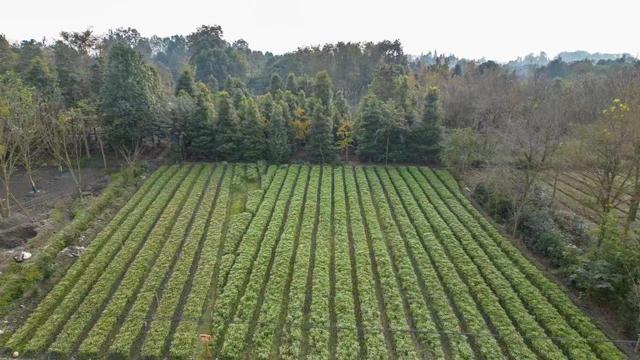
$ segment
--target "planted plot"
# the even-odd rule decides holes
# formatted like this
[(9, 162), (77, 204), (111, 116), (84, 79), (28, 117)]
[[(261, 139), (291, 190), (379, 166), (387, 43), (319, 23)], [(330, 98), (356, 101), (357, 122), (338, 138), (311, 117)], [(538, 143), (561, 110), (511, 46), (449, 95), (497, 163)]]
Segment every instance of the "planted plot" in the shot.
[(624, 355), (561, 290), (541, 273), (466, 200), (447, 172), (415, 167), (291, 166), (266, 166), (251, 164), (197, 164), (159, 168), (98, 235), (89, 247), (5, 344), (5, 348), (32, 357), (55, 356), (59, 358), (230, 359), (244, 358), (287, 359), (420, 359), (625, 359)]

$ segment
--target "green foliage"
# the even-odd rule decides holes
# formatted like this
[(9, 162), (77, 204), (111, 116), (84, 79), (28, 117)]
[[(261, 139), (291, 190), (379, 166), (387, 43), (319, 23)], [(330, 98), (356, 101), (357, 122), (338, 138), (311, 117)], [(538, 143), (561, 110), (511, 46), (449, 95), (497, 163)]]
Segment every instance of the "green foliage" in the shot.
[(359, 117), (356, 130), (356, 136), (358, 147), (358, 152), (362, 160), (377, 162), (393, 161), (398, 162), (405, 160), (408, 155), (405, 150), (406, 130), (404, 126), (404, 120), (401, 113), (395, 106), (393, 102), (386, 103), (379, 99), (374, 95), (368, 95), (363, 101), (359, 113)]
[(274, 94), (283, 89), (282, 78), (276, 73), (271, 77), (270, 88), (270, 92)]
[(190, 67), (186, 67), (181, 74), (178, 80), (175, 92), (177, 96), (181, 91), (185, 92), (192, 97), (196, 96), (196, 89), (194, 77), (192, 69)]
[(215, 156), (220, 159), (231, 160), (231, 161), (240, 159), (240, 130), (237, 115), (230, 95), (225, 92), (218, 93), (217, 120), (215, 127), (215, 135), (214, 139), (215, 147)]
[(214, 157), (214, 126), (215, 114), (214, 107), (211, 95), (206, 87), (200, 86), (195, 101), (195, 107), (193, 115), (186, 123), (184, 143), (188, 154), (191, 158), (198, 159), (206, 159)]
[(324, 109), (320, 103), (316, 103), (313, 107), (313, 111), (310, 124), (309, 139), (307, 143), (308, 152), (313, 161), (321, 163), (330, 163), (336, 160), (336, 152), (331, 125)]
[(411, 131), (411, 135), (410, 146), (413, 150), (409, 153), (414, 160), (422, 162), (435, 162), (439, 160), (440, 154), (442, 149), (443, 129), (441, 117), (438, 105), (438, 89), (434, 87), (430, 88), (426, 97), (422, 120)]
[(331, 77), (327, 71), (320, 71), (315, 77), (313, 87), (313, 96), (320, 100), (322, 107), (324, 110), (326, 115), (329, 116), (332, 109), (332, 105), (333, 93), (332, 89), (333, 87)]
[(295, 75), (293, 73), (289, 73), (287, 76), (286, 81), (286, 90), (287, 90), (294, 94), (298, 92), (298, 87)]
[(53, 96), (57, 89), (57, 80), (56, 73), (51, 69), (51, 65), (42, 57), (37, 57), (32, 60), (28, 69), (24, 77), (27, 83), (41, 93), (47, 96)]
[(133, 49), (123, 43), (116, 43), (109, 50), (107, 57), (107, 62), (101, 94), (101, 109), (103, 113), (103, 120), (110, 142), (115, 148), (131, 150), (140, 145), (141, 141), (151, 135), (153, 122), (156, 118), (157, 106), (159, 99), (155, 74), (146, 63), (142, 56)]
[(442, 154), (442, 160), (446, 166), (456, 173), (461, 174), (475, 166), (479, 166), (486, 157), (483, 148), (480, 135), (469, 128), (464, 128), (460, 129), (452, 129), (448, 132)]
[(270, 162), (280, 163), (286, 161), (290, 154), (289, 133), (287, 125), (285, 121), (283, 106), (280, 104), (274, 104), (270, 119), (269, 125), (267, 130), (268, 132), (269, 140), (267, 143)]
[(240, 104), (240, 120), (239, 131), (241, 155), (243, 161), (256, 161), (260, 159), (264, 159), (267, 148), (266, 130), (257, 104), (253, 98), (247, 98)]

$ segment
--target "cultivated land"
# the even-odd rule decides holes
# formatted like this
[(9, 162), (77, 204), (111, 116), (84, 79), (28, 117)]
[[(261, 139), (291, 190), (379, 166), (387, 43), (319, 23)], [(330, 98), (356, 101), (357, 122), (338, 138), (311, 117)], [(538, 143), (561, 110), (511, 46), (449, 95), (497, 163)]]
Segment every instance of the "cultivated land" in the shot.
[(281, 166), (197, 164), (159, 168), (93, 241), (90, 246), (5, 345), (26, 355), (134, 358), (199, 358), (207, 356), (198, 334), (211, 334), (211, 352), (218, 358), (398, 358), (620, 359), (624, 356), (554, 283), (531, 264), (466, 200), (448, 173), (419, 167)]

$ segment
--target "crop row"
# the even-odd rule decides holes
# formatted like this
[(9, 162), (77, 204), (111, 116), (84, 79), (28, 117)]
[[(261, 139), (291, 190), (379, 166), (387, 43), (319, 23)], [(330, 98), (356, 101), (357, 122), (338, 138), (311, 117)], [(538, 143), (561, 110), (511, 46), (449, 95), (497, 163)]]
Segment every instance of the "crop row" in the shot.
[(221, 345), (226, 328), (226, 324), (234, 315), (239, 300), (249, 279), (254, 261), (261, 247), (263, 236), (271, 220), (274, 208), (278, 202), (288, 172), (286, 168), (281, 168), (276, 172), (272, 184), (267, 190), (264, 198), (257, 212), (242, 239), (235, 259), (227, 277), (228, 281), (224, 286), (223, 290), (215, 300), (212, 318), (212, 335), (217, 343)]
[(311, 169), (309, 182), (307, 186), (306, 199), (304, 204), (303, 217), (298, 236), (298, 245), (292, 271), (293, 275), (290, 286), (288, 307), (282, 310), (287, 312), (281, 332), (280, 339), (275, 340), (276, 344), (280, 342), (279, 348), (275, 349), (276, 355), (286, 359), (295, 359), (300, 352), (300, 346), (302, 338), (302, 326), (304, 315), (304, 304), (306, 296), (306, 288), (311, 252), (315, 250), (312, 247), (312, 239), (316, 222), (316, 218), (320, 183), (320, 167), (314, 165)]
[[(309, 175), (309, 167), (303, 166), (300, 171), (283, 228), (274, 255), (271, 270), (264, 279), (266, 287), (258, 298), (254, 311), (251, 326), (255, 327), (253, 323), (257, 322), (256, 333), (252, 341), (253, 328), (249, 328), (245, 337), (248, 341), (246, 345), (252, 352), (246, 355), (250, 358), (259, 358), (266, 359), (270, 358), (276, 333), (280, 324), (279, 317), (281, 313), (281, 306), (287, 302), (290, 264), (295, 259), (298, 245), (299, 232)], [(259, 305), (262, 300), (262, 306)]]
[[(56, 308), (52, 310), (44, 323), (32, 334), (31, 339), (24, 348), (27, 353), (43, 352), (59, 332), (61, 328), (78, 308), (94, 285), (109, 267), (113, 259), (120, 258), (119, 254), (129, 249), (135, 250), (154, 225), (157, 219), (170, 201), (190, 170), (186, 168), (178, 171), (169, 181), (164, 188), (158, 189), (157, 196), (154, 201), (147, 204), (148, 208), (141, 206), (134, 211), (108, 240), (92, 261), (87, 264), (83, 274), (72, 288), (68, 289), (65, 297), (61, 300)], [(163, 189), (169, 191), (158, 191)]]
[(82, 276), (89, 265), (101, 251), (109, 239), (118, 231), (126, 234), (134, 224), (133, 219), (139, 218), (171, 177), (175, 174), (177, 167), (168, 168), (164, 167), (156, 171), (141, 187), (132, 197), (129, 201), (100, 232), (85, 251), (82, 257), (71, 266), (65, 275), (36, 308), (29, 318), (12, 336), (6, 345), (12, 349), (19, 349), (24, 341), (48, 318)]
[[(601, 359), (624, 359), (625, 357), (606, 337), (593, 323), (590, 319), (575, 306), (558, 286), (550, 281), (511, 244), (502, 237), (498, 232), (471, 204), (459, 191), (454, 179), (447, 173), (438, 173), (438, 177), (432, 170), (422, 168), (422, 172), (431, 182), (433, 188), (443, 195), (449, 193), (454, 196), (448, 203), (462, 205), (466, 211), (461, 210), (459, 214), (468, 214), (475, 220), (493, 241), (493, 245), (497, 246), (496, 251), (499, 251), (511, 261), (512, 269), (518, 269), (532, 285), (536, 287), (541, 295), (545, 297), (574, 329), (585, 339), (589, 339), (589, 345)], [(485, 249), (489, 249), (490, 242), (484, 242)], [(443, 178), (442, 182), (439, 177)], [(516, 273), (512, 270), (511, 273)]]
[(350, 239), (352, 243), (355, 267), (358, 299), (359, 299), (362, 322), (361, 326), (364, 332), (364, 350), (365, 358), (379, 359), (389, 356), (386, 348), (382, 325), (382, 321), (376, 296), (376, 286), (372, 271), (371, 262), (364, 224), (360, 209), (356, 184), (353, 172), (349, 167), (343, 169), (344, 184), (346, 196), (348, 222), (351, 233)]
[(330, 292), (329, 274), (330, 252), (330, 238), (332, 234), (332, 169), (328, 166), (323, 166), (320, 195), (320, 202), (318, 218), (318, 227), (316, 236), (315, 257), (313, 269), (312, 287), (307, 291), (311, 291), (311, 304), (308, 319), (308, 349), (302, 349), (312, 358), (329, 358), (330, 314), (329, 298)]
[(357, 336), (357, 326), (355, 314), (355, 305), (350, 250), (348, 233), (347, 212), (344, 179), (342, 166), (334, 170), (334, 213), (333, 217), (335, 230), (334, 234), (335, 252), (335, 310), (337, 321), (337, 339), (336, 358), (341, 359), (353, 358), (360, 353)]
[[(517, 358), (535, 358), (536, 356), (532, 353), (515, 327), (505, 309), (500, 305), (498, 297), (487, 284), (474, 264), (457, 241), (456, 234), (451, 230), (429, 202), (420, 201), (423, 210), (445, 251), (464, 282), (468, 285), (470, 292), (496, 333), (500, 336), (500, 340), (508, 353)], [(424, 197), (422, 193), (417, 194), (413, 196)], [(398, 186), (404, 186), (403, 182)]]
[(374, 168), (369, 167), (365, 170), (382, 230), (385, 236), (388, 252), (396, 267), (397, 276), (401, 289), (408, 303), (407, 307), (413, 321), (412, 326), (421, 330), (415, 333), (420, 345), (419, 350), (427, 353), (425, 357), (440, 359), (444, 358), (443, 348), (439, 334), (431, 315), (428, 302), (423, 295), (418, 279), (419, 270), (415, 269), (406, 251), (403, 239), (395, 222), (385, 192), (376, 176)]
[[(207, 166), (200, 174), (195, 183), (194, 187), (181, 210), (176, 221), (159, 253), (157, 248), (146, 247), (150, 241), (160, 242), (164, 239), (149, 237), (145, 246), (136, 257), (129, 267), (118, 288), (79, 348), (80, 355), (87, 358), (94, 358), (102, 351), (109, 337), (120, 320), (126, 316), (125, 329), (120, 329), (119, 334), (137, 335), (128, 333), (126, 326), (140, 325), (144, 322), (147, 309), (151, 304), (167, 272), (170, 272), (175, 256), (179, 251), (194, 211), (198, 206), (198, 198), (209, 180), (212, 170), (212, 166)], [(127, 314), (129, 306), (134, 300), (133, 307)], [(132, 314), (139, 314), (138, 316), (131, 319)], [(163, 235), (152, 232), (158, 236)], [(129, 320), (138, 321), (133, 323)], [(153, 267), (153, 271), (149, 271)]]
[(363, 168), (357, 166), (355, 173), (360, 199), (361, 210), (366, 223), (366, 227), (372, 261), (375, 265), (374, 276), (378, 276), (380, 282), (379, 290), (382, 294), (385, 311), (388, 319), (388, 326), (394, 330), (393, 335), (394, 350), (397, 356), (403, 358), (414, 358), (418, 356), (412, 335), (414, 331), (403, 331), (411, 327), (408, 321), (409, 313), (406, 302), (401, 296), (401, 289), (396, 277), (393, 265), (393, 260), (386, 248), (385, 241), (377, 216)]
[[(92, 226), (97, 227), (102, 220), (99, 216), (103, 211), (125, 196), (126, 188), (129, 182), (124, 174), (118, 174), (111, 177), (109, 184), (98, 197), (90, 201), (87, 207), (75, 213), (72, 221), (56, 232), (52, 230), (38, 233), (37, 237), (30, 241), (34, 243), (41, 239), (47, 238), (47, 244), (45, 248), (38, 252), (30, 262), (7, 267), (0, 278), (0, 315), (4, 315), (13, 301), (21, 296), (36, 282), (49, 277), (48, 275), (54, 267), (56, 256), (67, 246), (71, 244), (80, 237), (82, 233)], [(116, 215), (113, 219), (121, 222), (125, 217)], [(127, 211), (131, 211), (134, 207), (129, 207)], [(165, 167), (158, 172), (164, 171)]]
[[(209, 219), (209, 215), (214, 204), (217, 187), (214, 185), (207, 190), (201, 198), (202, 202), (194, 216), (193, 224), (189, 232), (185, 236), (185, 240), (180, 249), (173, 251), (180, 254), (171, 272), (166, 274), (170, 276), (162, 294), (156, 295), (160, 298), (155, 314), (148, 331), (141, 350), (142, 358), (160, 358), (163, 352), (165, 341), (168, 335), (184, 289), (189, 281), (191, 273), (191, 268), (205, 230), (205, 226)], [(220, 178), (222, 171), (218, 171), (215, 177), (215, 185)], [(164, 273), (164, 268), (157, 268), (153, 269)], [(166, 258), (170, 256), (168, 251)]]
[[(520, 333), (528, 339), (531, 349), (537, 353), (540, 358), (556, 359), (565, 358), (561, 350), (546, 336), (547, 332), (555, 337), (580, 337), (566, 326), (553, 307), (544, 301), (542, 297), (521, 278), (518, 279), (518, 272), (514, 270), (512, 266), (506, 267), (494, 266), (505, 261), (504, 256), (498, 253), (492, 253), (489, 257), (478, 245), (478, 233), (471, 234), (468, 230), (478, 226), (475, 222), (468, 223), (468, 229), (461, 224), (456, 215), (449, 210), (431, 187), (427, 185), (423, 177), (417, 179), (434, 208), (440, 215), (449, 228), (454, 232), (459, 243), (468, 256), (475, 264), (487, 283), (495, 292), (499, 299), (502, 306), (512, 319), (515, 325), (520, 328)], [(561, 343), (567, 354), (574, 358), (587, 358), (594, 355), (583, 344), (574, 344), (570, 347), (568, 343)]]
[(192, 210), (191, 208), (183, 210), (183, 206), (192, 193), (192, 188), (200, 174), (203, 166), (198, 165), (193, 168), (182, 186), (178, 188), (175, 196), (162, 213), (150, 232), (142, 231), (139, 223), (131, 236), (132, 241), (124, 245), (118, 254), (109, 264), (91, 290), (58, 334), (54, 342), (49, 349), (51, 353), (65, 357), (69, 355), (78, 341), (90, 327), (96, 315), (100, 315), (100, 310), (112, 295), (113, 289), (117, 287), (114, 299), (108, 308), (113, 308), (116, 313), (125, 306), (127, 298), (133, 295), (141, 280), (146, 277), (159, 251), (163, 245), (179, 214)]
[(230, 187), (233, 174), (228, 168), (220, 183), (216, 200), (208, 221), (203, 229), (204, 240), (201, 247), (199, 256), (189, 292), (184, 303), (181, 315), (178, 319), (169, 350), (170, 358), (175, 359), (193, 359), (198, 322), (203, 313), (210, 291), (213, 269), (216, 263), (214, 260), (217, 256), (222, 239), (223, 224), (225, 220), (230, 196)]
[[(378, 189), (377, 193), (386, 192), (386, 203), (380, 207), (390, 208), (395, 220), (399, 234), (395, 234), (395, 238), (399, 237), (403, 240), (407, 255), (412, 264), (419, 282), (416, 288), (422, 289), (422, 294), (430, 310), (434, 325), (430, 325), (426, 328), (421, 328), (429, 337), (424, 340), (431, 341), (431, 357), (444, 357), (443, 352), (437, 349), (438, 334), (443, 334), (440, 338), (440, 349), (449, 351), (453, 358), (467, 359), (473, 357), (473, 351), (465, 336), (459, 334), (465, 327), (458, 319), (451, 303), (457, 304), (447, 294), (427, 252), (421, 239), (434, 236), (423, 219), (417, 215), (421, 213), (415, 202), (404, 203), (402, 197), (408, 195), (406, 189), (398, 190), (391, 186), (386, 174), (379, 167), (375, 175), (373, 170), (369, 170), (372, 186)], [(479, 319), (478, 315), (467, 310), (468, 317)], [(455, 281), (460, 279), (450, 277)], [(416, 225), (416, 220), (421, 223)], [(382, 199), (379, 194), (378, 199)]]
[[(244, 348), (245, 340), (245, 334), (249, 329), (249, 323), (257, 303), (260, 299), (265, 283), (269, 278), (269, 272), (287, 214), (288, 207), (292, 197), (295, 198), (294, 193), (297, 184), (297, 180), (300, 170), (300, 166), (291, 166), (284, 183), (283, 192), (277, 201), (273, 210), (271, 219), (265, 232), (257, 254), (249, 271), (246, 276), (248, 280), (245, 285), (240, 297), (234, 303), (235, 310), (227, 319), (231, 322), (228, 326), (225, 336), (222, 340), (224, 344), (219, 351), (226, 358), (238, 358)], [(299, 194), (303, 196), (304, 185)]]
[[(401, 197), (420, 240), (423, 250), (427, 254), (440, 281), (451, 300), (451, 304), (455, 307), (456, 312), (461, 320), (461, 330), (466, 333), (471, 333), (474, 347), (481, 357), (494, 358), (501, 358), (500, 346), (488, 331), (489, 327), (471, 295), (467, 284), (463, 281), (438, 240), (428, 220), (422, 212), (422, 205), (427, 200), (423, 197), (415, 197), (403, 189), (399, 189)], [(468, 352), (461, 348), (459, 343), (457, 347), (453, 346), (455, 352), (461, 357), (467, 357)], [(423, 274), (431, 276), (431, 271), (427, 266)], [(416, 255), (419, 254), (419, 246), (414, 246)], [(441, 308), (439, 314), (446, 314), (446, 310)], [(452, 341), (459, 340), (455, 336)]]
[[(127, 351), (140, 334), (143, 324), (149, 325), (145, 319), (145, 308), (152, 308), (153, 300), (159, 300), (156, 311), (141, 350), (141, 354), (147, 358), (156, 358), (160, 357), (164, 348), (164, 343), (171, 325), (173, 312), (188, 280), (191, 266), (204, 232), (204, 227), (207, 222), (209, 214), (214, 203), (217, 184), (222, 174), (223, 167), (218, 167), (209, 186), (201, 188), (200, 184), (196, 184), (194, 192), (199, 195), (200, 203), (192, 217), (188, 220), (189, 216), (184, 214), (188, 210), (183, 210), (160, 256), (153, 269), (154, 273), (149, 276), (142, 291), (138, 295), (129, 316), (137, 316), (124, 324), (135, 327), (121, 350)], [(119, 338), (124, 340), (128, 332), (120, 330), (118, 334)], [(180, 237), (184, 238), (181, 244)], [(189, 203), (193, 201), (190, 196)]]

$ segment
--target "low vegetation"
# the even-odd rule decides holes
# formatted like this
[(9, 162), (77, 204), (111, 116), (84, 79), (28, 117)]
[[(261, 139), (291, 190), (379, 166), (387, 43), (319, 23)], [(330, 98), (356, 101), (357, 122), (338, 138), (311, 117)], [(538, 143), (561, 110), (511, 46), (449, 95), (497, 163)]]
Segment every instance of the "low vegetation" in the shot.
[[(94, 240), (84, 254), (6, 342), (5, 349), (33, 356), (48, 354), (60, 357), (181, 358), (207, 357), (209, 352), (219, 358), (296, 358), (300, 357), (373, 358), (467, 358), (624, 359), (624, 355), (561, 290), (535, 267), (468, 202), (449, 173), (424, 167), (338, 166), (295, 165), (260, 167), (254, 165), (215, 163), (163, 167), (155, 172)], [(234, 198), (245, 198), (249, 188), (263, 188), (255, 213), (243, 212), (232, 215)], [(200, 343), (198, 334), (212, 334), (211, 341)]]

